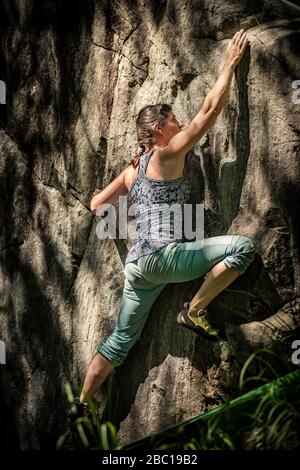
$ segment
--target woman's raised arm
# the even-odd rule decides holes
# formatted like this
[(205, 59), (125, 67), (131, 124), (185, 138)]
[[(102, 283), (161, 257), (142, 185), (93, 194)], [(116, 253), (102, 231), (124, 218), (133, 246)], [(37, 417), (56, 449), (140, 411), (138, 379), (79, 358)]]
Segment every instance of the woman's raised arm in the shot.
[(248, 41), (246, 33), (240, 30), (232, 39), (227, 50), (224, 64), (220, 74), (214, 86), (207, 95), (204, 101), (200, 111), (190, 123), (189, 125), (170, 139), (169, 143), (161, 152), (165, 159), (177, 157), (182, 158), (193, 148), (212, 125), (218, 115), (222, 110), (225, 104), (229, 91), (235, 67), (238, 64), (242, 57)]

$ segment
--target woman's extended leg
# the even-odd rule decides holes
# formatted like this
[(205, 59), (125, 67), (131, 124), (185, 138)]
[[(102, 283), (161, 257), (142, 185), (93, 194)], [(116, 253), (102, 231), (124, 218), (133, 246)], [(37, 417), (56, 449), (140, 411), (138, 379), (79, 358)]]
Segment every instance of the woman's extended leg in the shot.
[(125, 279), (122, 300), (116, 326), (112, 334), (106, 339), (101, 341), (97, 349), (97, 351), (90, 364), (85, 378), (80, 398), (80, 402), (87, 402), (87, 399), (91, 399), (100, 388), (102, 384), (115, 367), (120, 366), (125, 360), (129, 351), (140, 337), (152, 306), (158, 296), (166, 284), (153, 284), (143, 279), (137, 266), (132, 263), (128, 263), (125, 268)]
[(84, 382), (80, 397), (80, 401), (83, 403), (87, 403), (88, 400), (91, 399), (106, 379), (114, 369), (114, 364), (105, 358), (97, 351), (88, 368)]

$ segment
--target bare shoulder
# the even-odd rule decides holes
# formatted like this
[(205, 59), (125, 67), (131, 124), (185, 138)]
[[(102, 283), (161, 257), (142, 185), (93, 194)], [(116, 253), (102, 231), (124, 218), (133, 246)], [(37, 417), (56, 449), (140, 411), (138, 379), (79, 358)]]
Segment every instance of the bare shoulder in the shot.
[(181, 177), (183, 172), (186, 160), (187, 153), (182, 152), (178, 153), (174, 153), (170, 152), (169, 146), (159, 150), (158, 155), (159, 160), (160, 164), (160, 170), (161, 176), (165, 179), (175, 179)]
[(171, 138), (166, 147), (160, 150), (163, 160), (167, 162), (172, 161), (177, 161), (178, 165), (182, 164), (185, 160), (186, 156), (193, 147), (198, 143), (200, 139), (205, 133), (208, 129), (212, 122), (212, 113), (207, 115), (205, 114), (201, 115), (201, 118), (199, 122), (194, 120), (186, 127), (177, 133)]
[(160, 155), (160, 159), (168, 164), (172, 164), (175, 162), (178, 164), (183, 163), (185, 160), (186, 156), (188, 152), (182, 151), (178, 152), (174, 152), (171, 146), (167, 145), (167, 146), (159, 151)]
[(128, 191), (129, 192), (137, 176), (139, 167), (138, 165), (135, 169), (131, 163), (129, 166), (125, 168), (124, 173), (124, 180), (126, 187)]
[[(153, 154), (148, 163), (146, 171), (146, 177), (158, 180), (169, 180), (176, 179), (181, 177), (183, 173), (186, 159), (188, 153), (179, 153), (171, 155), (168, 152), (165, 156), (164, 151), (166, 149), (157, 149)], [(130, 191), (138, 175), (139, 167), (139, 163), (135, 169), (131, 163), (130, 165), (125, 168), (124, 173), (124, 183), (128, 191)]]

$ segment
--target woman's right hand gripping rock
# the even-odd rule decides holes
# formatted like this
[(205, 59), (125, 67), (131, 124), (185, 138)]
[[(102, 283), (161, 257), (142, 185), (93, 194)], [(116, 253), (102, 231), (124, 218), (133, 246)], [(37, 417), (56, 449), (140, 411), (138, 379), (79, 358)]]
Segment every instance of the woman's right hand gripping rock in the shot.
[(249, 42), (246, 32), (242, 29), (236, 33), (233, 37), (230, 43), (226, 52), (225, 62), (235, 66), (239, 63), (243, 56), (245, 49)]

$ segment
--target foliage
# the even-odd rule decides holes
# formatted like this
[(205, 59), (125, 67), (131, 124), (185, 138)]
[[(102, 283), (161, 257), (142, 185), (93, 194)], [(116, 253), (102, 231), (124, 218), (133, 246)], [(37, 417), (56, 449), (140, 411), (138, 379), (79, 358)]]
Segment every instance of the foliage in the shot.
[[(268, 349), (264, 348), (257, 351), (249, 356), (245, 362), (240, 373), (239, 383), (241, 394), (240, 400), (235, 400), (223, 406), (219, 413), (207, 413), (207, 418), (198, 420), (190, 424), (184, 424), (172, 431), (159, 433), (156, 439), (152, 438), (153, 449), (160, 450), (172, 448), (188, 450), (223, 450), (294, 449), (300, 446), (300, 432), (299, 428), (300, 418), (300, 382), (283, 382), (275, 385), (269, 384), (270, 378), (279, 379), (285, 367), (285, 375), (294, 369), (289, 361), (284, 363), (285, 358)], [(262, 390), (262, 394), (252, 390), (258, 384), (267, 384)], [(243, 402), (243, 394), (247, 388), (248, 392)], [(254, 376), (249, 371), (255, 372)]]
[[(153, 435), (132, 444), (136, 448), (144, 446), (157, 450), (173, 449), (184, 450), (207, 450), (294, 449), (300, 447), (300, 381), (292, 382), (284, 380), (274, 383), (269, 381), (277, 379), (293, 371), (295, 367), (282, 356), (271, 350), (264, 348), (250, 355), (241, 369), (239, 381), (240, 397), (198, 418)], [(93, 403), (89, 400), (89, 406), (91, 410), (90, 417), (78, 418), (72, 432), (79, 436), (79, 441), (76, 446), (86, 449), (115, 450), (124, 448), (117, 444), (116, 427), (110, 422), (101, 423)], [(69, 383), (66, 388), (69, 405), (74, 404), (74, 398)], [(57, 440), (57, 449), (62, 448), (67, 432)], [(266, 386), (257, 388), (261, 383)], [(129, 443), (124, 449), (130, 449)]]
[[(75, 441), (75, 447), (88, 450), (112, 450), (121, 448), (118, 444), (116, 436), (117, 432), (116, 427), (110, 422), (101, 422), (94, 403), (92, 400), (88, 400), (87, 399), (90, 411), (88, 416), (77, 418), (74, 423), (70, 423), (70, 429), (67, 429), (58, 439), (56, 445), (56, 449), (59, 450), (63, 449), (66, 441), (70, 436), (70, 432), (73, 437), (72, 441)], [(70, 383), (68, 381), (65, 386), (68, 401), (70, 408), (75, 407), (74, 397)]]

